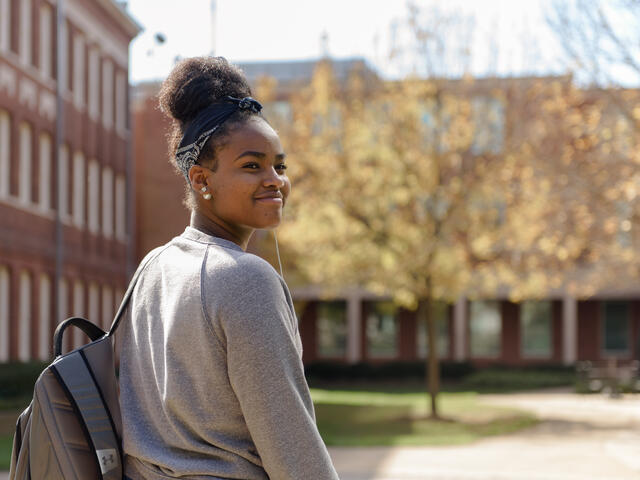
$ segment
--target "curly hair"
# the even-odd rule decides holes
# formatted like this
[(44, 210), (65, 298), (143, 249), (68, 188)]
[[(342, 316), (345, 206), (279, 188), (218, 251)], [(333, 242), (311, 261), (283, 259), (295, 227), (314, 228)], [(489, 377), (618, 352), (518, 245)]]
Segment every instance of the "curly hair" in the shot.
[[(251, 89), (242, 71), (222, 57), (194, 57), (179, 61), (163, 83), (159, 93), (160, 109), (173, 120), (168, 136), (170, 160), (176, 171), (180, 171), (176, 161), (175, 154), (187, 126), (203, 109), (227, 96), (240, 98), (251, 96)], [(216, 157), (217, 152), (224, 144), (231, 131), (256, 113), (240, 109), (221, 125), (204, 146), (198, 162), (215, 170), (217, 166)], [(191, 211), (195, 206), (191, 187), (187, 182), (184, 203)]]

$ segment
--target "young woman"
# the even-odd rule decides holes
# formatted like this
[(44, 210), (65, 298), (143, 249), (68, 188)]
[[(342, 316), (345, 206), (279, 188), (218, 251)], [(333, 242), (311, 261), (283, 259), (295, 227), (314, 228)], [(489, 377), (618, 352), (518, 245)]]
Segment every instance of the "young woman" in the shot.
[[(187, 181), (186, 203), (191, 210), (191, 222), (183, 234), (152, 252), (136, 286), (125, 318), (120, 329), (120, 389), (126, 476), (133, 480), (195, 479), (318, 480), (338, 478), (318, 431), (301, 360), (302, 347), (290, 293), (284, 281), (266, 261), (244, 251), (254, 230), (278, 227), (290, 189), (283, 149), (277, 134), (260, 114), (261, 106), (254, 98), (242, 73), (223, 58), (200, 58), (186, 59), (176, 66), (162, 86), (159, 105), (173, 120), (169, 151), (174, 164)], [(158, 221), (162, 221), (162, 205), (158, 205)]]

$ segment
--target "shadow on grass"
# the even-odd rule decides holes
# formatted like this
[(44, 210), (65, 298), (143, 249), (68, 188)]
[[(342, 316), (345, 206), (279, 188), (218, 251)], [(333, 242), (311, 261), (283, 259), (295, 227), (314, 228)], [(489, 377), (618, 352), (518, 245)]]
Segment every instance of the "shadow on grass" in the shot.
[(447, 421), (437, 420), (414, 415), (414, 410), (410, 405), (400, 406), (348, 405), (317, 402), (315, 406), (318, 427), (327, 445), (334, 446), (384, 446), (457, 445), (466, 444), (484, 437), (511, 433), (534, 425), (538, 422), (534, 417), (525, 413), (514, 413), (484, 421), (470, 421), (448, 417)]

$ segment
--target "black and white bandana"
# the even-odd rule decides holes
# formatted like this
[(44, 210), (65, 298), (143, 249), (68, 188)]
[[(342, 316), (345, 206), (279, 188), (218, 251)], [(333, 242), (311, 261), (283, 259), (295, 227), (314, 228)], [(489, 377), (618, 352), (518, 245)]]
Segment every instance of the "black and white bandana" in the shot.
[(201, 111), (187, 127), (176, 153), (176, 159), (178, 166), (189, 183), (188, 173), (191, 167), (197, 163), (199, 155), (206, 143), (215, 131), (234, 113), (238, 110), (250, 110), (256, 113), (260, 113), (262, 106), (258, 101), (250, 97), (246, 97), (242, 99), (227, 96), (224, 102), (213, 104)]

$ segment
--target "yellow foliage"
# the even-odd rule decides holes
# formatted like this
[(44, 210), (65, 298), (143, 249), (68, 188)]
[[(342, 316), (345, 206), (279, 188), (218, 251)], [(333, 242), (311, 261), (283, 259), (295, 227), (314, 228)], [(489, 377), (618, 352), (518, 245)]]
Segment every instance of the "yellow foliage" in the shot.
[(293, 190), (280, 236), (284, 249), (294, 252), (304, 279), (336, 289), (357, 284), (394, 298), (397, 303), (414, 308), (421, 297), (454, 299), (461, 294), (487, 295), (506, 287), (514, 298), (544, 295), (549, 289), (565, 287), (584, 292), (595, 289), (596, 279), (580, 285), (566, 281), (570, 273), (609, 259), (637, 262), (637, 252), (617, 247), (620, 230), (632, 233), (631, 225), (620, 221), (620, 202), (637, 202), (640, 185), (640, 154), (635, 146), (624, 149), (613, 141), (624, 134), (614, 131), (615, 124), (599, 102), (586, 101), (583, 94), (565, 83), (537, 81), (523, 90), (491, 89), (491, 96), (502, 100), (511, 113), (505, 115), (505, 132), (511, 132), (497, 152), (474, 152), (474, 142), (485, 118), (475, 118), (468, 83), (437, 82), (414, 78), (371, 85), (354, 72), (343, 87), (337, 84), (328, 61), (318, 65), (312, 83), (291, 99), (294, 123), (281, 140), (289, 152)]

